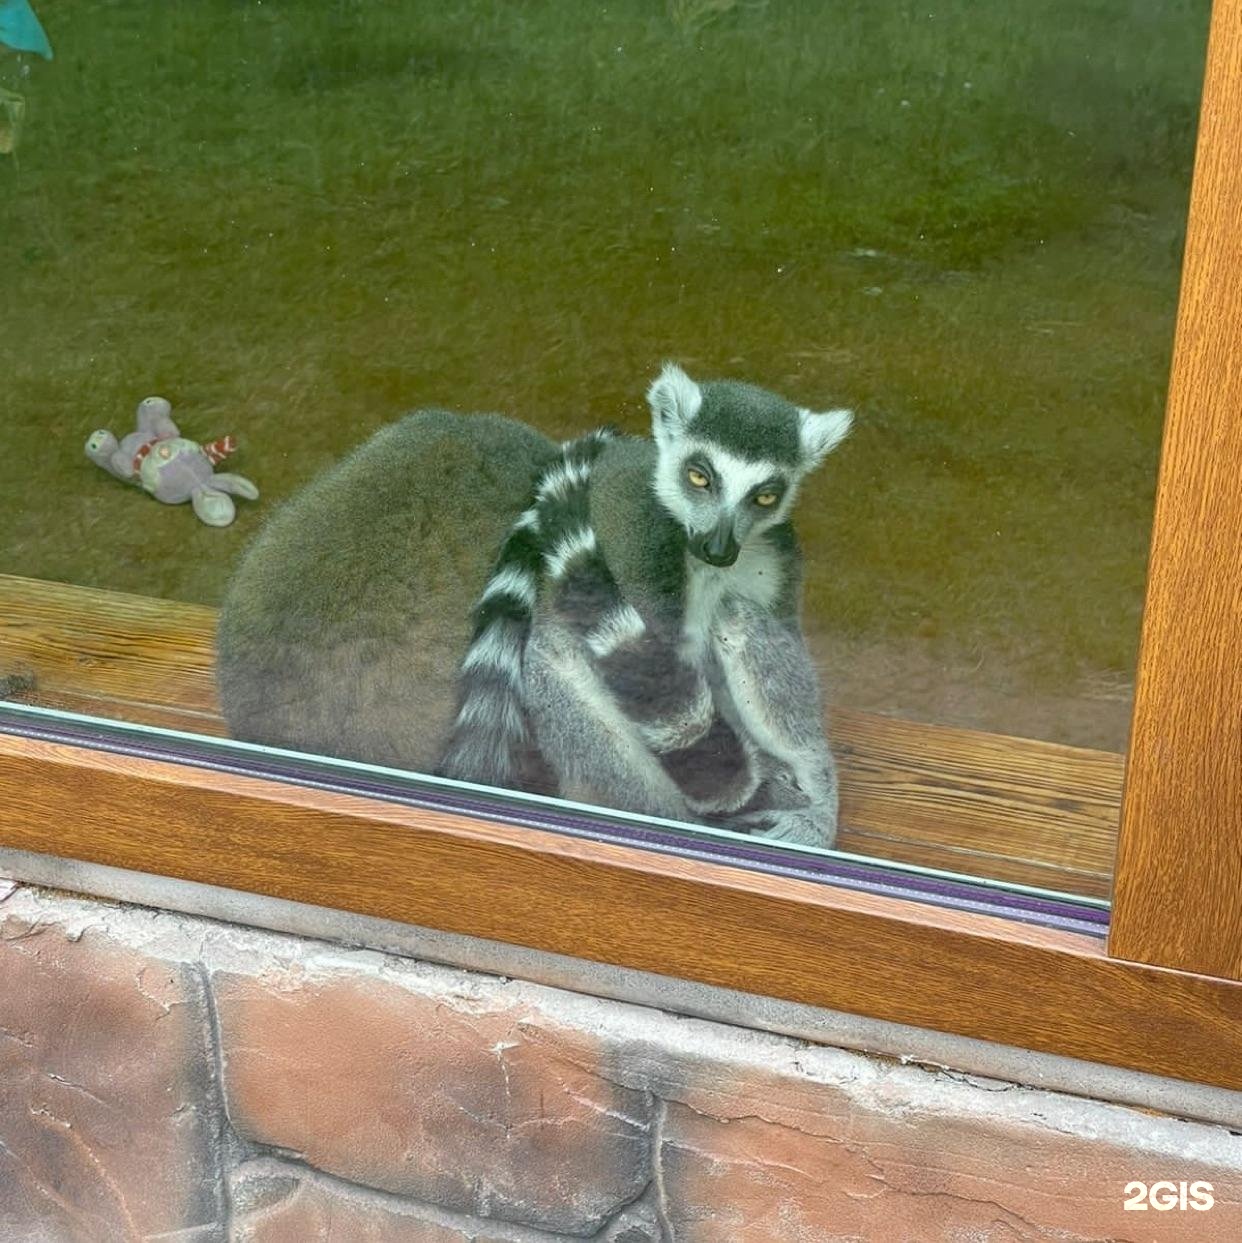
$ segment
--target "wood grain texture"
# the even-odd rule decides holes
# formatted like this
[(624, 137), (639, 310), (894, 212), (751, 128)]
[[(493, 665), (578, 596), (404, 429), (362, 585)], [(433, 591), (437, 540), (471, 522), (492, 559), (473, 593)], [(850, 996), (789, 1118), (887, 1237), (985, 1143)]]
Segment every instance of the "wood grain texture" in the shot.
[(695, 861), (670, 859), (636, 848), (595, 843), (273, 782), (0, 735), (0, 844), (278, 896), (955, 1033), (1237, 1089), (1242, 1087), (1242, 985), (1110, 959), (1092, 938)]
[(40, 694), (66, 693), (141, 707), (148, 704), (219, 717), (213, 670), (215, 611), (207, 607), (0, 575), (0, 674), (31, 673), (37, 677)]
[(1117, 859), (1111, 951), (1123, 957), (1242, 980), (1242, 0), (1217, 0), (1214, 8), (1153, 535), (1123, 819)]
[[(833, 743), (841, 764), (842, 806), (840, 848), (859, 854), (1096, 897), (1107, 897), (1120, 802), (1123, 758), (1112, 754), (838, 709), (832, 712)], [(215, 613), (211, 609), (70, 586), (0, 576), (0, 672), (25, 669), (37, 675), (37, 692), (19, 698), (60, 709), (219, 736), (226, 734), (215, 697), (213, 666)]]
[(841, 765), (842, 850), (1106, 898), (1111, 881), (1110, 863), (1116, 837), (1123, 772), (1122, 756), (1052, 743), (907, 721), (839, 708), (833, 711), (833, 743)]

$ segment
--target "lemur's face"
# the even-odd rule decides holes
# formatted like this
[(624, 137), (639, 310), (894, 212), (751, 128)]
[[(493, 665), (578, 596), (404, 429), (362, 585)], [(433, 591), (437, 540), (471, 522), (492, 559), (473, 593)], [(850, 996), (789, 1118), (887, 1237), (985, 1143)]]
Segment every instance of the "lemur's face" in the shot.
[(844, 409), (821, 414), (798, 408), (772, 394), (744, 385), (721, 383), (699, 386), (676, 366), (669, 363), (648, 392), (658, 453), (655, 490), (666, 511), (685, 529), (690, 554), (709, 565), (727, 567), (735, 563), (746, 544), (788, 517), (800, 482), (847, 433), (853, 417)]
[(690, 553), (712, 566), (730, 566), (735, 562), (746, 540), (787, 517), (798, 482), (795, 472), (778, 462), (742, 458), (721, 446), (688, 435), (661, 456), (658, 492), (666, 507), (687, 531)]

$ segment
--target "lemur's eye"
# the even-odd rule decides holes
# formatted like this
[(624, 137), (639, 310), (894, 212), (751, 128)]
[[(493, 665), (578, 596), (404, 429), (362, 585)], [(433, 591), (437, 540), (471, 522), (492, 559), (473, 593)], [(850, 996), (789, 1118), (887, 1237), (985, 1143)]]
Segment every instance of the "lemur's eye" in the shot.
[(710, 479), (704, 472), (695, 467), (689, 467), (687, 470), (687, 477), (692, 486), (701, 489), (706, 489), (710, 484)]
[(763, 492), (755, 495), (754, 502), (761, 507), (770, 507), (776, 504), (779, 498), (777, 493), (773, 492)]

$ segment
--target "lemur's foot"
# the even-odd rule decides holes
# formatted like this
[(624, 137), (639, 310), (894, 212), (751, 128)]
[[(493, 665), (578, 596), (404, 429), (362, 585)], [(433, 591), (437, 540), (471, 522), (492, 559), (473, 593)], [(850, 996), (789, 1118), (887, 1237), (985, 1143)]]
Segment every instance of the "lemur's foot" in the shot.
[(760, 811), (733, 818), (728, 826), (769, 840), (830, 849), (836, 838), (835, 818), (829, 809), (812, 807), (786, 810), (779, 809)]

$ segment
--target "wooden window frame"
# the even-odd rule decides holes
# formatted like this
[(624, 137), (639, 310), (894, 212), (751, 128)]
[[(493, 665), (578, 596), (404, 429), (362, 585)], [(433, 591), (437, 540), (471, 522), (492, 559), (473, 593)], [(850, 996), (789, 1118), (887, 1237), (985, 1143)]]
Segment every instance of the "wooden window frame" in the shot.
[(0, 734), (0, 845), (296, 900), (1218, 1086), (1242, 1090), (1242, 0), (1215, 0), (1160, 473), (1132, 731), (1107, 944), (1092, 937), (705, 862), (200, 767)]

